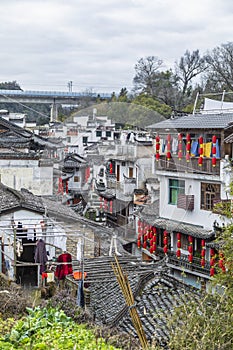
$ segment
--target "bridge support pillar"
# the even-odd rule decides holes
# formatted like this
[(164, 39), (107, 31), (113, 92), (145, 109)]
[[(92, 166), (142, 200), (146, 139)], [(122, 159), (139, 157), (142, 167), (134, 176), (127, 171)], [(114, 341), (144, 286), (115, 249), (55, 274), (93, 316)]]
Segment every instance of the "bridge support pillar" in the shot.
[(50, 122), (53, 122), (58, 121), (58, 106), (55, 102), (51, 105), (50, 116)]

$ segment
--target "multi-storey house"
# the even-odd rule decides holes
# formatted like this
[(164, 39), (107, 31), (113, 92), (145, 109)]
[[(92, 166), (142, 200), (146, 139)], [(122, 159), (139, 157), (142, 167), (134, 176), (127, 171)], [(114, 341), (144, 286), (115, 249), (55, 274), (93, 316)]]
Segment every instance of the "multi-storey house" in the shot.
[(155, 138), (154, 161), (156, 174), (160, 184), (159, 212), (140, 216), (138, 222), (138, 246), (145, 255), (152, 257), (166, 257), (168, 265), (175, 276), (183, 279), (192, 285), (200, 286), (201, 281), (207, 282), (210, 277), (214, 275), (217, 262), (224, 269), (221, 256), (211, 243), (216, 238), (217, 234), (226, 221), (213, 209), (216, 203), (222, 201), (230, 201), (229, 186), (231, 179), (229, 159), (232, 155), (232, 148), (223, 140), (230, 134), (229, 125), (233, 119), (233, 114), (194, 114), (162, 121), (149, 127), (154, 132)]

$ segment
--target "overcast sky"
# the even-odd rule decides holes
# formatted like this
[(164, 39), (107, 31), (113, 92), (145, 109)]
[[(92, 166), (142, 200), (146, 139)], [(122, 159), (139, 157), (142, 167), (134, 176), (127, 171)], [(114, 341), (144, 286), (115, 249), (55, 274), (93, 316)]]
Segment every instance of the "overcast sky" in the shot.
[(165, 69), (174, 67), (174, 62), (180, 58), (187, 49), (191, 51), (199, 49), (201, 54), (216, 47), (233, 40), (233, 0), (97, 0), (0, 0), (0, 59), (1, 67), (0, 81), (9, 81), (16, 80), (24, 90), (59, 90), (68, 91), (67, 82), (73, 81), (73, 91), (83, 91), (90, 88), (95, 92), (119, 92), (121, 87), (127, 87), (130, 91), (135, 72), (133, 67), (139, 58), (154, 55), (163, 60)]

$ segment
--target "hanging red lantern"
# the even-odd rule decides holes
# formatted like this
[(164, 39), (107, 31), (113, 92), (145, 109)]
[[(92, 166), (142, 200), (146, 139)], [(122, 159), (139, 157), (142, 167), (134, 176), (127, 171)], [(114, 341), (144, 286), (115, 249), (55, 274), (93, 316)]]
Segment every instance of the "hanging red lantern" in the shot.
[(180, 258), (181, 254), (181, 250), (179, 248), (176, 252), (176, 255), (178, 259)]
[(216, 143), (217, 139), (216, 135), (213, 135), (212, 137), (212, 141), (215, 145)]
[(193, 242), (193, 237), (189, 235), (188, 238), (189, 243), (192, 244)]
[(202, 258), (201, 261), (201, 265), (203, 269), (205, 266), (205, 258)]
[(167, 160), (170, 160), (171, 158), (171, 136), (169, 133), (167, 136)]
[(164, 229), (163, 236), (163, 240), (164, 246), (163, 250), (166, 255), (168, 251), (168, 232), (165, 230)]
[(210, 260), (210, 266), (212, 266), (212, 268), (215, 264), (215, 259), (212, 257)]
[(147, 247), (147, 241), (144, 241), (143, 244), (143, 248), (146, 249)]
[(178, 259), (180, 258), (181, 254), (181, 249), (180, 251), (181, 245), (181, 233), (178, 232), (177, 235), (177, 248), (176, 255)]
[(205, 257), (205, 249), (202, 249), (201, 252), (201, 256), (204, 257)]
[(156, 161), (159, 161), (160, 155), (160, 138), (158, 134), (156, 137)]
[(199, 138), (199, 154), (198, 165), (201, 166), (203, 165), (203, 138), (201, 135)]
[(186, 161), (188, 162), (190, 161), (190, 157), (191, 143), (191, 137), (189, 133), (187, 134), (186, 135)]
[(212, 248), (210, 250), (210, 255), (211, 257), (215, 255), (215, 250), (216, 249)]
[(179, 239), (177, 242), (177, 248), (179, 248), (180, 250), (181, 246), (181, 241)]
[(212, 266), (210, 269), (210, 276), (213, 277), (215, 273), (215, 270)]
[(139, 248), (141, 248), (141, 240), (140, 235), (138, 235), (137, 246)]
[(178, 159), (181, 160), (183, 155), (182, 144), (182, 140), (183, 136), (180, 132), (178, 135)]
[(216, 165), (216, 144), (217, 140), (216, 135), (213, 135), (212, 138), (212, 166), (215, 167)]
[(156, 244), (154, 242), (153, 247), (153, 253), (155, 253), (156, 249)]
[(178, 232), (177, 235), (177, 240), (181, 240), (181, 233)]
[(188, 247), (188, 251), (191, 255), (193, 253), (193, 249), (192, 245), (189, 245)]
[(194, 262), (193, 261), (193, 255), (190, 254), (188, 257), (189, 264), (190, 263)]

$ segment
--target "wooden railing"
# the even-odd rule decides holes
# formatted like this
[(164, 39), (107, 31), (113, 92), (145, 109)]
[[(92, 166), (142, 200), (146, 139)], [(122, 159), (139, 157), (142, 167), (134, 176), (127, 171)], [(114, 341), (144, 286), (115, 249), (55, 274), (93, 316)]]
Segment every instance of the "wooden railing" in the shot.
[(169, 161), (166, 157), (166, 155), (160, 155), (159, 161), (155, 161), (156, 170), (165, 170), (175, 172), (199, 173), (203, 173), (213, 175), (220, 175), (220, 159), (217, 159), (216, 165), (217, 166), (213, 167), (211, 158), (203, 158), (203, 163), (201, 167), (198, 163), (198, 157), (191, 157), (189, 162), (186, 161), (185, 157), (179, 160), (177, 156), (176, 155), (172, 155), (172, 157)]
[[(168, 263), (173, 264), (171, 265), (182, 267), (188, 270), (197, 272), (198, 273), (202, 274), (209, 275), (210, 271), (210, 266), (209, 262), (206, 261), (204, 269), (201, 265), (201, 259), (196, 257), (193, 257), (193, 262), (189, 264), (188, 257), (188, 256), (182, 253), (180, 259), (177, 258), (176, 254), (177, 253), (170, 250), (169, 250), (167, 254), (168, 258)], [(163, 247), (157, 247), (157, 249), (156, 254), (160, 256), (160, 257), (164, 257)]]

